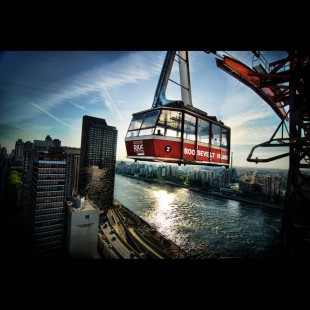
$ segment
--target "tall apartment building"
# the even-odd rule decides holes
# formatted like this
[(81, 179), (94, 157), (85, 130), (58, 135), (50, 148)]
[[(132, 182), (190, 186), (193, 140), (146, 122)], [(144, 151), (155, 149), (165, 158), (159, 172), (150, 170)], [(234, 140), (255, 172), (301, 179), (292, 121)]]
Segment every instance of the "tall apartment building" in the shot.
[(96, 204), (101, 209), (112, 206), (113, 204), (115, 174), (117, 135), (117, 129), (112, 126), (108, 126), (105, 120), (99, 118), (87, 116), (83, 116), (81, 143), (80, 164), (79, 187), (79, 194), (82, 196), (86, 196)]
[(63, 154), (61, 151), (57, 152), (40, 152), (38, 158), (33, 161), (32, 174), (31, 201), (32, 208), (31, 221), (31, 228), (33, 239), (33, 253), (34, 257), (40, 257), (60, 254), (62, 252), (63, 242), (64, 216), (65, 186), (65, 179), (66, 163), (63, 156)]
[(281, 192), (281, 188), (282, 178), (281, 176), (267, 175), (265, 175), (263, 181), (263, 192), (267, 198), (272, 199), (272, 200), (277, 196), (279, 196)]

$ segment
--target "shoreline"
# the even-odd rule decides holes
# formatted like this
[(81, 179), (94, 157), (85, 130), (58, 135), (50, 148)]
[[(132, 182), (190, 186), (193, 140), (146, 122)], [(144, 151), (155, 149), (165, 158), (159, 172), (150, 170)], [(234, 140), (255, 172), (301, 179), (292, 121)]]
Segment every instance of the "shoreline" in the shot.
[(186, 188), (193, 191), (208, 195), (214, 196), (225, 199), (248, 203), (251, 204), (258, 206), (266, 207), (281, 210), (283, 210), (283, 206), (279, 204), (275, 204), (268, 202), (253, 200), (243, 197), (238, 197), (215, 192), (207, 192), (201, 189), (196, 187), (192, 187), (175, 183), (170, 181), (165, 181), (155, 180), (138, 177), (136, 177), (132, 175), (127, 174), (115, 173), (121, 176), (123, 176), (135, 179), (140, 179), (144, 181), (156, 183), (161, 184), (166, 184), (174, 186)]

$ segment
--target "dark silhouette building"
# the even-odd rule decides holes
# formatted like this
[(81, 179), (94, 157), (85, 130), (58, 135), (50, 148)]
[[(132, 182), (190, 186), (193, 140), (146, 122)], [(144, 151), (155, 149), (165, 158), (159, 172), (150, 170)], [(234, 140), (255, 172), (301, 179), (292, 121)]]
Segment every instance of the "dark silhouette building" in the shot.
[(80, 164), (79, 187), (78, 191), (81, 196), (86, 196), (95, 203), (98, 208), (103, 209), (113, 205), (115, 174), (117, 135), (117, 129), (112, 126), (108, 126), (105, 119), (87, 116), (83, 116), (81, 143)]
[(22, 139), (18, 139), (15, 144), (15, 156), (18, 157), (23, 157), (24, 155), (24, 141), (23, 143)]
[(33, 164), (34, 160), (38, 160), (40, 151), (39, 151), (35, 149), (31, 149), (29, 150), (25, 150), (24, 155), (24, 167), (22, 187), (22, 200), (21, 204), (23, 217), (23, 226), (26, 231), (30, 228), (31, 212), (31, 196), (32, 182)]

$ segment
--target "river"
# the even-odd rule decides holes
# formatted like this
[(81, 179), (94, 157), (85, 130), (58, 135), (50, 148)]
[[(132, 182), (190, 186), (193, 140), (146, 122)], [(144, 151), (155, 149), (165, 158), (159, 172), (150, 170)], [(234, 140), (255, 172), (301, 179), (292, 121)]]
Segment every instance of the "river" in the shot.
[(257, 206), (243, 202), (235, 201), (215, 196), (207, 195), (184, 188), (166, 184), (151, 183), (140, 179), (116, 175), (115, 182), (114, 196), (126, 207), (145, 220), (159, 231), (185, 250), (199, 248), (201, 244), (208, 244), (225, 256), (231, 257), (254, 258), (271, 258), (276, 255), (278, 246), (282, 214), (281, 210)]

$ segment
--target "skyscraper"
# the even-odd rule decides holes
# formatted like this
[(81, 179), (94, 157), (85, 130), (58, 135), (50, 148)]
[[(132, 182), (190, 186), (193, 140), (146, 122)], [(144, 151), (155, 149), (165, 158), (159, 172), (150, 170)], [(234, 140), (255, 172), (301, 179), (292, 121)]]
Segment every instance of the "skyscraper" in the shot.
[(115, 127), (107, 125), (105, 119), (87, 116), (83, 116), (81, 143), (79, 187), (79, 194), (82, 196), (86, 196), (96, 204), (98, 208), (103, 209), (113, 205), (115, 173), (116, 157), (117, 131)]
[(38, 158), (33, 161), (32, 176), (31, 199), (32, 209), (31, 224), (33, 240), (33, 253), (35, 257), (39, 257), (48, 256), (61, 253), (63, 245), (64, 213), (65, 175), (66, 163), (63, 157), (63, 153), (60, 149), (59, 153), (53, 152), (40, 152)]

